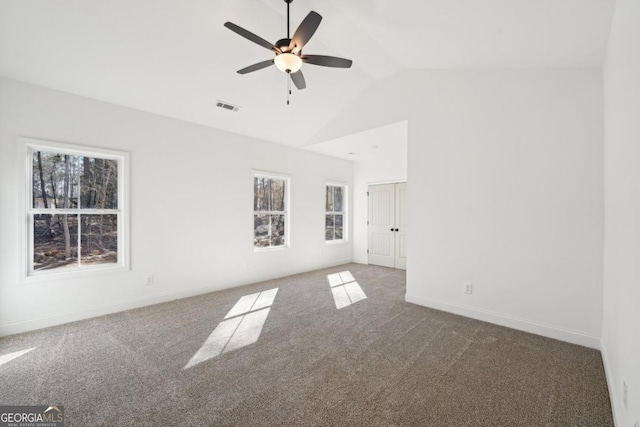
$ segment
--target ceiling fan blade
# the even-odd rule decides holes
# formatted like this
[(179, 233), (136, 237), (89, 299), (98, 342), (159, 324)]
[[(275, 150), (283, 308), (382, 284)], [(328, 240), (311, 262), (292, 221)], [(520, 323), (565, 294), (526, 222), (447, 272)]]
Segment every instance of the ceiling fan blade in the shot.
[(314, 11), (311, 11), (304, 19), (295, 32), (289, 46), (290, 50), (298, 53), (310, 39), (316, 31), (323, 17)]
[(268, 49), (276, 52), (281, 53), (281, 50), (269, 42), (249, 31), (237, 25), (230, 22), (225, 22), (224, 26), (238, 34), (243, 37), (255, 43)]
[(249, 66), (237, 71), (238, 74), (245, 74), (259, 70), (267, 67), (273, 64), (275, 60), (267, 60)]
[(291, 73), (290, 76), (293, 82), (298, 90), (301, 90), (306, 88), (306, 84), (304, 76), (300, 70), (295, 73)]
[(348, 59), (322, 55), (306, 55), (301, 57), (304, 62), (310, 64), (321, 66), (340, 68), (350, 68), (353, 61)]

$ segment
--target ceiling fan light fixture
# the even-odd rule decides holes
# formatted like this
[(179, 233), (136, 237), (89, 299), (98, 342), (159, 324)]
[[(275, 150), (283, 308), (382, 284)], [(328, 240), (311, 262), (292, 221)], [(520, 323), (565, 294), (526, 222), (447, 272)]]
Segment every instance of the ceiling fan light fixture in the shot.
[(287, 5), (287, 35), (273, 44), (251, 32), (231, 22), (225, 22), (224, 26), (246, 39), (276, 54), (273, 59), (260, 62), (238, 70), (238, 74), (246, 74), (266, 68), (274, 64), (278, 69), (287, 74), (287, 106), (289, 102), (289, 95), (291, 95), (291, 82), (299, 90), (306, 89), (306, 81), (301, 69), (303, 62), (311, 65), (336, 68), (350, 68), (353, 62), (347, 59), (323, 55), (306, 55), (302, 58), (302, 51), (308, 42), (315, 33), (322, 19), (321, 15), (314, 11), (310, 11), (291, 36), (289, 8), (290, 4), (293, 0), (283, 0)]
[(276, 56), (274, 60), (275, 64), (277, 68), (286, 73), (295, 73), (299, 71), (303, 63), (302, 59), (297, 55), (290, 53), (281, 53)]

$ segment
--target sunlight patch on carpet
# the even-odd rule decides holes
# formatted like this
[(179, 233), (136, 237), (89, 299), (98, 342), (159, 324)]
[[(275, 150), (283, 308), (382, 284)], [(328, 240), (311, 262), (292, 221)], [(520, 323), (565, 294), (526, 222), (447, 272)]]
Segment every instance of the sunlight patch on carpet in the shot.
[(244, 296), (240, 299), (229, 312), (224, 319), (214, 330), (202, 346), (190, 360), (184, 368), (186, 369), (216, 357), (223, 353), (235, 350), (257, 342), (259, 338), (278, 290), (278, 288)]
[(19, 357), (36, 349), (38, 347), (34, 347), (32, 348), (11, 353), (10, 353), (0, 356), (0, 366), (1, 366)]
[(366, 299), (367, 297), (363, 290), (349, 271), (332, 274), (327, 276), (337, 309), (343, 308), (362, 300)]
[(229, 312), (225, 317), (226, 319), (250, 312), (251, 311), (256, 311), (262, 308), (270, 307), (272, 305), (278, 290), (278, 288), (277, 288), (245, 296), (243, 296)]

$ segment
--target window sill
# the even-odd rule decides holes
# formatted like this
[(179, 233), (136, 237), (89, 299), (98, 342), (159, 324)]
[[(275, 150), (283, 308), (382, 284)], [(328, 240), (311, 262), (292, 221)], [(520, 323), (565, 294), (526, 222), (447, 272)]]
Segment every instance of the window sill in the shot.
[(342, 239), (340, 240), (331, 240), (325, 241), (325, 244), (328, 245), (344, 245), (349, 243), (350, 242), (346, 239)]
[(253, 251), (254, 253), (269, 252), (275, 252), (284, 250), (289, 249), (289, 246), (285, 245), (284, 246), (272, 247), (260, 247), (258, 248), (254, 247)]
[(83, 268), (66, 271), (60, 271), (35, 273), (22, 277), (21, 284), (34, 284), (46, 282), (62, 281), (94, 277), (118, 273), (126, 272), (130, 270), (127, 266), (117, 264), (115, 265), (100, 267)]

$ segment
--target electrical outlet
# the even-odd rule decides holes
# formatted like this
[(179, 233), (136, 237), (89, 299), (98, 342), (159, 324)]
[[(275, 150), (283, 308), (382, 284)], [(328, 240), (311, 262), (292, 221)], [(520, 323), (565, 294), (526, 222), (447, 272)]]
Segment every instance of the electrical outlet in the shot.
[(623, 400), (624, 406), (627, 410), (628, 408), (628, 387), (626, 381), (623, 381)]
[(473, 290), (473, 286), (472, 283), (467, 283), (469, 282), (465, 283), (464, 282), (463, 290), (465, 294), (472, 294)]
[(154, 282), (154, 277), (151, 273), (150, 275), (146, 276), (145, 283), (145, 285), (152, 285)]

